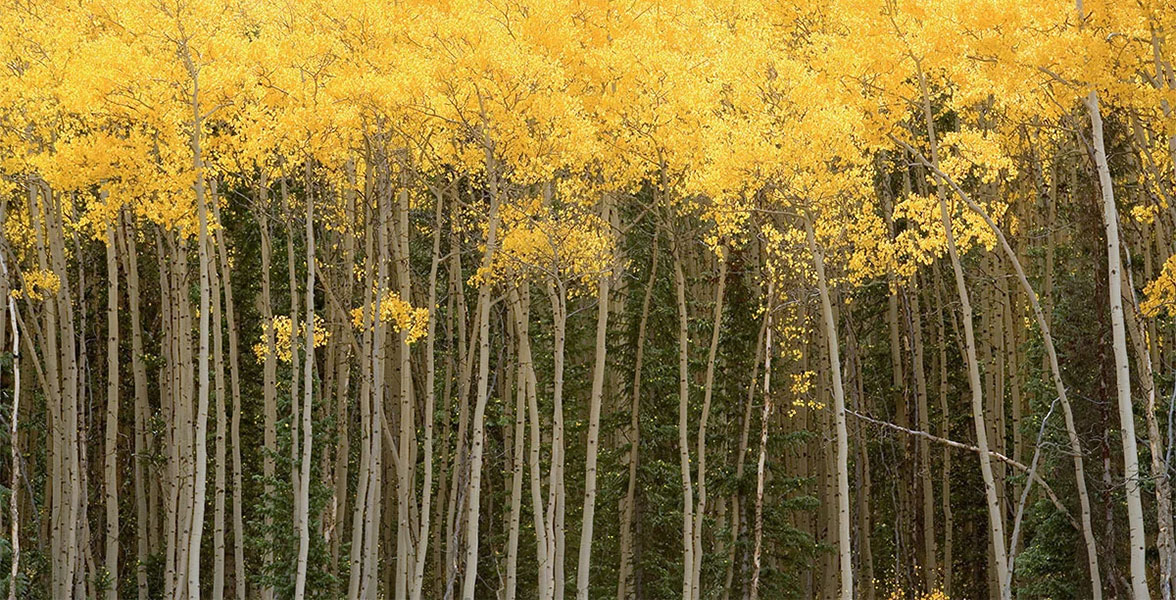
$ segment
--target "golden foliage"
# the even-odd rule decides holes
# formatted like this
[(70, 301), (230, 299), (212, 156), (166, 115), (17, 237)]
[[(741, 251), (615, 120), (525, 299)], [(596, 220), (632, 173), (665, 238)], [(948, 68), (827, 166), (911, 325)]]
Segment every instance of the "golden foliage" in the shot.
[[(278, 360), (284, 362), (290, 362), (292, 358), (292, 343), (295, 339), (299, 342), (305, 341), (306, 329), (306, 322), (300, 322), (296, 332), (294, 332), (290, 317), (284, 315), (274, 317), (271, 323), (263, 325), (264, 332), (260, 337), (260, 341), (251, 348), (259, 361), (265, 360), (269, 353), (269, 338), (272, 332), (275, 348), (275, 355)], [(331, 334), (320, 317), (315, 314), (313, 328), (313, 340), (315, 348), (324, 347), (327, 343)]]
[(351, 313), (353, 325), (358, 328), (363, 328), (366, 319), (371, 319), (375, 314), (381, 322), (389, 323), (399, 332), (407, 334), (405, 338), (406, 343), (411, 344), (427, 335), (430, 312), (427, 308), (415, 308), (391, 290), (385, 290), (371, 307), (360, 307), (352, 309)]
[(20, 299), (25, 298), (30, 301), (39, 302), (43, 300), (48, 296), (54, 295), (59, 291), (61, 282), (56, 273), (46, 270), (34, 270), (26, 272), (22, 272), (23, 288), (11, 290), (10, 294), (13, 298)]

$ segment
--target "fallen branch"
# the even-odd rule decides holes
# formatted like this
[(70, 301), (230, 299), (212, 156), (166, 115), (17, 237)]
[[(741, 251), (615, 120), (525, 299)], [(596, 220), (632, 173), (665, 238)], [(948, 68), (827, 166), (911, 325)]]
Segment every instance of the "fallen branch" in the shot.
[[(936, 436), (927, 432), (907, 428), (889, 422), (876, 419), (849, 409), (845, 409), (845, 413), (873, 424), (889, 428), (906, 434), (924, 438), (937, 443), (972, 452), (979, 453), (981, 449), (976, 446)], [(1028, 474), (1031, 480), (1035, 481), (1040, 485), (1057, 509), (1064, 514), (1074, 527), (1080, 530), (1080, 526), (1069, 511), (1065, 507), (1049, 485), (1030, 467), (1003, 454), (989, 450), (988, 455), (994, 458)]]

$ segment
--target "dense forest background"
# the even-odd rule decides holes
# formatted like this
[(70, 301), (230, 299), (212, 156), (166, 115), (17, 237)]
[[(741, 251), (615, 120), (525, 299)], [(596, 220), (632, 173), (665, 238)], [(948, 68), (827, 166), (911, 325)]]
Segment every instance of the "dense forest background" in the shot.
[(363, 598), (432, 599), (1082, 598), (1171, 598), (1176, 572), (1171, 483), (1176, 407), (1176, 124), (1175, 11), (1167, 2), (794, 1), (427, 0), (419, 2), (208, 0), (0, 2), (0, 502), (0, 589), (15, 598)]

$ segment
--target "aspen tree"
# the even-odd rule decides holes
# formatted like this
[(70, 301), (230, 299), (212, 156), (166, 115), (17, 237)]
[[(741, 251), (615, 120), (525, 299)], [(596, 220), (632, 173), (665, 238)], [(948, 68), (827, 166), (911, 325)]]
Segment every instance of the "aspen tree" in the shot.
[(1160, 559), (1160, 578), (1161, 596), (1170, 596), (1170, 557), (1172, 553), (1172, 505), (1169, 478), (1164, 460), (1165, 451), (1156, 416), (1156, 386), (1153, 362), (1149, 347), (1150, 334), (1139, 322), (1139, 305), (1131, 274), (1130, 255), (1128, 252), (1128, 268), (1122, 273), (1127, 285), (1125, 291), (1130, 310), (1125, 311), (1125, 320), (1140, 371), (1140, 385), (1146, 398), (1145, 415), (1148, 431), (1148, 446), (1151, 459), (1151, 472), (1155, 482), (1155, 490), (1157, 533), (1156, 544)]
[(372, 456), (374, 420), (371, 398), (374, 349), (375, 313), (377, 308), (373, 302), (373, 291), (376, 285), (375, 268), (373, 219), (370, 200), (364, 199), (363, 217), (365, 246), (364, 251), (364, 289), (361, 319), (363, 334), (361, 350), (359, 406), (361, 419), (362, 437), (358, 467), (358, 479), (353, 513), (349, 575), (348, 598), (354, 600), (365, 597), (364, 550), (369, 547), (367, 522), (370, 502), (368, 498), (374, 469), (372, 464), (377, 458)]
[[(313, 196), (309, 189), (311, 185), (309, 160), (307, 163), (307, 184), (305, 224), (306, 258), (306, 320), (303, 326), (305, 333), (303, 376), (302, 433), (302, 454), (296, 492), (298, 496), (296, 518), (299, 539), (294, 598), (300, 600), (305, 596), (306, 575), (309, 546), (309, 493), (311, 472), (313, 434), (312, 430), (314, 349), (315, 345), (315, 242), (313, 222)], [(293, 339), (295, 332), (291, 330), (291, 345), (293, 351)]]
[[(106, 225), (107, 311), (107, 403), (104, 448), (104, 478), (106, 531), (105, 558), (105, 571), (111, 582), (105, 594), (106, 600), (117, 600), (119, 575), (118, 563), (119, 545), (118, 442), (119, 418), (119, 327), (118, 306), (119, 302), (118, 265), (114, 222)], [(14, 485), (11, 489), (14, 500), (18, 488)], [(11, 439), (15, 445), (15, 432)]]
[(673, 242), (674, 273), (678, 315), (678, 354), (679, 372), (678, 377), (679, 397), (678, 420), (678, 438), (683, 499), (683, 525), (682, 532), (683, 554), (683, 575), (682, 592), (683, 600), (693, 600), (694, 538), (693, 534), (694, 520), (694, 496), (690, 464), (688, 439), (689, 405), (689, 369), (688, 354), (689, 350), (688, 315), (686, 301), (686, 284), (682, 264), (682, 251), (680, 247), (680, 236), (674, 235)]
[[(216, 397), (215, 440), (214, 459), (215, 465), (214, 480), (213, 559), (213, 581), (211, 593), (214, 598), (224, 597), (225, 573), (225, 511), (227, 466), (225, 465), (227, 456), (226, 439), (227, 434), (223, 326), (221, 297), (222, 289), (221, 277), (216, 268), (216, 262), (210, 267), (211, 285), (211, 327), (213, 363), (213, 383)], [(213, 181), (211, 188), (212, 204), (216, 203), (216, 185)]]
[(200, 583), (200, 552), (204, 521), (207, 468), (207, 453), (206, 434), (209, 393), (210, 288), (211, 284), (208, 230), (208, 211), (206, 207), (204, 169), (201, 147), (202, 112), (199, 100), (199, 74), (189, 54), (186, 46), (182, 47), (192, 85), (192, 119), (191, 147), (193, 159), (193, 169), (196, 173), (195, 187), (199, 228), (198, 249), (200, 298), (199, 303), (198, 397), (195, 409), (195, 428), (193, 432), (195, 449), (194, 482), (194, 496), (192, 501), (191, 536), (187, 543), (187, 597), (191, 600), (199, 600), (201, 594)]
[[(425, 356), (426, 368), (424, 419), (424, 470), (419, 530), (416, 537), (419, 545), (416, 551), (415, 577), (411, 590), (411, 600), (419, 600), (423, 593), (425, 566), (431, 521), (431, 504), (433, 497), (435, 409), (436, 397), (436, 317), (432, 314), (428, 320)], [(442, 225), (445, 204), (443, 194), (437, 193), (435, 197), (432, 250), (428, 284), (427, 306), (430, 311), (434, 311), (437, 304), (437, 281), (442, 257), (441, 253)], [(407, 256), (407, 245), (403, 250)], [(407, 227), (407, 214), (405, 219)]]
[(146, 430), (149, 414), (146, 367), (143, 363), (144, 350), (140, 309), (140, 290), (137, 243), (133, 235), (129, 216), (125, 212), (121, 215), (119, 231), (121, 246), (119, 254), (127, 281), (127, 298), (132, 335), (132, 366), (135, 400), (134, 425), (134, 484), (136, 503), (136, 581), (139, 600), (145, 600), (148, 594), (147, 569), (146, 561), (151, 542), (155, 536), (155, 530), (152, 526), (155, 509), (154, 495), (150, 492), (156, 487), (148, 480), (149, 472), (146, 457), (154, 451)]
[[(633, 568), (632, 545), (632, 533), (637, 491), (637, 469), (639, 457), (641, 388), (646, 332), (654, 286), (657, 278), (660, 248), (656, 229), (653, 239), (649, 273), (644, 292), (636, 342), (629, 425), (630, 447), (627, 459), (628, 467), (628, 480), (621, 521), (619, 553), (621, 562), (618, 574), (617, 600), (628, 600), (629, 580)], [(739, 459), (742, 467), (742, 452)]]
[(240, 428), (243, 409), (240, 385), (239, 360), (239, 342), (231, 273), (226, 240), (222, 236), (224, 222), (220, 215), (220, 202), (213, 202), (214, 220), (221, 225), (215, 235), (215, 243), (218, 253), (225, 307), (225, 316), (228, 333), (231, 392), (232, 398), (232, 408), (230, 422), (230, 432), (232, 452), (233, 476), (232, 486), (234, 562), (235, 599), (244, 600), (246, 595), (246, 578), (244, 558), (244, 544), (245, 532), (243, 514), (243, 485)]
[[(270, 497), (274, 492), (273, 479), (276, 475), (274, 457), (277, 451), (277, 344), (271, 292), (271, 265), (272, 245), (268, 217), (268, 186), (264, 174), (256, 189), (257, 218), (260, 234), (261, 276), (259, 305), (262, 313), (265, 350), (263, 372), (264, 435), (263, 458), (263, 476), (265, 480), (265, 493)], [(271, 600), (274, 592), (270, 586), (262, 586), (261, 595), (264, 600)], [(266, 530), (271, 526), (271, 517), (267, 515), (265, 520)]]
[[(597, 464), (601, 404), (603, 399), (605, 371), (607, 367), (606, 356), (606, 339), (608, 328), (610, 276), (604, 274), (598, 282), (598, 310), (592, 385), (590, 398), (585, 473), (585, 496), (583, 510), (577, 574), (577, 600), (588, 600), (589, 581), (592, 545), (594, 532), (594, 516), (596, 496)], [(604, 193), (601, 203), (601, 221), (606, 224), (610, 222), (611, 194)]]
[[(1093, 153), (1101, 192), (1108, 261), (1108, 293), (1113, 337), (1112, 341), (1116, 378), (1117, 401), (1122, 442), (1130, 543), (1131, 589), (1134, 598), (1149, 598), (1145, 556), (1146, 547), (1133, 408), (1130, 390), (1130, 366), (1128, 361), (1122, 299), (1122, 270), (1117, 207), (1105, 149), (1104, 134), (1098, 92), (1091, 90), (1085, 100), (1091, 123)], [(1082, 16), (1081, 2), (1078, 15)]]
[(712, 319), (712, 333), (708, 353), (706, 374), (704, 381), (704, 396), (698, 431), (697, 447), (698, 461), (698, 501), (694, 509), (695, 521), (692, 527), (694, 563), (692, 568), (691, 595), (697, 600), (701, 594), (700, 583), (702, 567), (702, 529), (706, 508), (707, 495), (706, 482), (706, 443), (707, 427), (714, 387), (714, 372), (719, 340), (719, 336), (722, 325), (727, 273), (727, 249), (720, 245), (717, 249), (719, 265), (717, 286)]
[[(11, 553), (8, 593), (8, 600), (16, 600), (18, 589), (18, 575), (20, 568), (20, 516), (18, 492), (21, 476), (21, 458), (18, 440), (20, 411), (21, 373), (20, 345), (21, 339), (15, 299), (10, 292), (6, 296), (6, 309), (11, 331), (11, 351), (13, 358), (13, 404), (9, 432), (11, 442), (10, 455), (12, 465), (9, 507)], [(12, 281), (6, 256), (6, 248), (0, 246), (0, 273), (7, 282)], [(0, 226), (6, 221), (7, 202), (0, 202)]]
[[(410, 492), (411, 467), (410, 462), (410, 444), (414, 451), (416, 444), (416, 429), (414, 425), (410, 355), (407, 341), (410, 331), (401, 331), (396, 354), (398, 361), (396, 371), (399, 382), (399, 460), (396, 465), (397, 477), (397, 527), (395, 593), (396, 597), (406, 597), (410, 577), (416, 580), (410, 569), (416, 562), (414, 543), (410, 537), (409, 504), (416, 501)], [(408, 193), (404, 186), (406, 165), (400, 164), (402, 188), (397, 193), (393, 225), (395, 229), (395, 238), (392, 245), (398, 293), (402, 299), (410, 298), (408, 231)]]
[[(939, 436), (951, 440), (950, 411), (948, 400), (948, 372), (946, 330), (944, 315), (943, 285), (937, 262), (932, 264), (935, 294), (937, 363), (938, 371), (938, 403), (940, 411)], [(950, 597), (954, 577), (953, 547), (954, 535), (954, 521), (951, 500), (951, 474), (952, 464), (950, 448), (945, 447), (941, 459), (941, 496), (943, 520), (942, 569), (942, 591)], [(1086, 510), (1087, 524), (1090, 510)], [(1084, 480), (1080, 479), (1080, 485), (1084, 486)], [(1090, 531), (1088, 526), (1083, 531)]]
[[(922, 501), (923, 557), (922, 561), (925, 590), (936, 590), (938, 585), (936, 535), (934, 520), (934, 493), (931, 476), (930, 445), (928, 440), (924, 438), (918, 441), (919, 472)], [(919, 284), (917, 277), (912, 283), (910, 296), (911, 306), (912, 335), (914, 348), (913, 369), (915, 376), (918, 419), (918, 426), (921, 431), (930, 431), (928, 388), (926, 380), (923, 334)]]
[(848, 437), (845, 418), (845, 399), (842, 379), (838, 336), (825, 273), (824, 253), (817, 244), (810, 217), (806, 214), (804, 220), (807, 242), (812, 255), (818, 283), (833, 383), (833, 410), (835, 433), (837, 476), (837, 532), (840, 577), (840, 597), (844, 600), (851, 600), (854, 596), (851, 552), (849, 535), (850, 521), (848, 479)]
[[(473, 600), (475, 588), (479, 547), (479, 518), (484, 436), (484, 423), (485, 409), (489, 398), (490, 306), (491, 282), (484, 281), (480, 284), (477, 303), (478, 345), (478, 364), (476, 394), (470, 455), (470, 474), (466, 524), (467, 547), (465, 557), (465, 569), (462, 588), (462, 600)], [(491, 147), (484, 140), (485, 167), (487, 175), (489, 211), (485, 247), (482, 263), (483, 270), (490, 268), (496, 249), (499, 219), (498, 212), (502, 193), (499, 180), (499, 165)]]
[(767, 295), (767, 306), (765, 314), (766, 326), (764, 358), (763, 393), (764, 398), (760, 421), (759, 449), (757, 462), (756, 493), (754, 505), (754, 544), (751, 581), (749, 595), (750, 600), (757, 600), (759, 592), (763, 538), (763, 518), (765, 483), (765, 465), (767, 449), (769, 419), (772, 408), (771, 384), (772, 338), (773, 331), (772, 320), (772, 311), (774, 295), (773, 282), (769, 280)]
[[(983, 396), (984, 392), (977, 355), (971, 303), (956, 242), (944, 185), (941, 180), (937, 190), (940, 219), (944, 232), (948, 253), (955, 275), (956, 287), (965, 334), (965, 351), (977, 445), (980, 449), (981, 474), (984, 482), (988, 513), (990, 541), (995, 571), (994, 576), (997, 594), (1004, 600), (1011, 598), (1011, 577), (1009, 572), (1003, 523), (992, 465), (989, 455), (988, 427), (986, 422)], [(939, 164), (938, 145), (925, 74), (920, 69), (918, 74), (922, 102), (923, 118), (928, 134), (928, 140), (931, 151), (930, 164), (934, 167)]]
[[(516, 358), (515, 400), (513, 442), (510, 453), (511, 461), (511, 491), (505, 591), (503, 595), (506, 600), (514, 600), (517, 593), (519, 532), (520, 530), (523, 476), (524, 424), (524, 409), (528, 386), (526, 369), (520, 354)], [(521, 347), (520, 334), (515, 324), (511, 327), (516, 347)]]

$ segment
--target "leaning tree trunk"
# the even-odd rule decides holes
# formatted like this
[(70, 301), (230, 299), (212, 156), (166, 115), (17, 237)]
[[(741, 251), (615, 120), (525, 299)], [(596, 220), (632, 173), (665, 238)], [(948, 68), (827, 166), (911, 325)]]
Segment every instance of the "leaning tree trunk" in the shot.
[[(977, 357), (972, 308), (962, 265), (956, 243), (946, 195), (941, 184), (938, 191), (941, 222), (944, 229), (949, 257), (953, 268), (960, 305), (965, 337), (965, 351), (969, 376), (973, 416), (982, 476), (984, 482), (989, 521), (989, 530), (999, 595), (1002, 600), (1011, 600), (1011, 578), (1008, 567), (1003, 518), (1000, 508), (989, 449), (988, 431), (984, 413), (983, 389)], [(928, 126), (928, 134), (933, 164), (938, 164), (938, 151), (930, 100), (925, 77), (920, 70), (919, 81), (923, 99), (924, 119)]]
[(840, 596), (842, 600), (853, 600), (853, 578), (850, 539), (850, 520), (848, 474), (848, 445), (845, 412), (845, 400), (841, 369), (837, 330), (825, 272), (824, 251), (817, 245), (811, 221), (806, 215), (804, 222), (807, 241), (813, 260), (816, 273), (828, 348), (833, 384), (833, 410), (835, 433), (835, 452), (837, 488), (839, 570), (841, 579)]
[(1098, 173), (1101, 190), (1108, 262), (1108, 287), (1116, 381), (1117, 401), (1123, 450), (1124, 472), (1130, 544), (1131, 585), (1133, 597), (1137, 600), (1149, 598), (1145, 552), (1146, 546), (1133, 409), (1130, 388), (1130, 374), (1122, 300), (1121, 259), (1117, 208), (1105, 148), (1102, 119), (1097, 91), (1091, 91), (1085, 100), (1091, 121), (1094, 160)]
[[(585, 471), (585, 489), (577, 573), (577, 600), (588, 600), (591, 552), (593, 539), (595, 504), (597, 492), (596, 487), (601, 405), (603, 397), (606, 362), (606, 340), (609, 309), (610, 275), (600, 277), (598, 285), (598, 309), (593, 376), (590, 399)], [(604, 193), (601, 204), (601, 221), (607, 225), (610, 221), (611, 194)]]
[[(1098, 550), (1093, 533), (1089, 495), (1087, 491), (1083, 453), (1067, 391), (1062, 379), (1059, 362), (1051, 331), (1049, 318), (1028, 278), (1020, 261), (1003, 232), (983, 207), (976, 203), (951, 179), (938, 168), (933, 159), (929, 161), (921, 155), (917, 155), (922, 162), (934, 172), (941, 182), (950, 185), (957, 196), (974, 212), (982, 218), (999, 241), (1006, 256), (1014, 268), (1019, 282), (1029, 301), (1041, 333), (1046, 353), (1046, 362), (1050, 369), (1058, 399), (1062, 406), (1073, 462), (1080, 506), (1082, 530), (1086, 552), (1087, 564), (1091, 579), (1092, 599), (1099, 600), (1102, 596), (1102, 583), (1098, 563)], [(941, 387), (946, 376), (941, 372)]]

